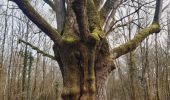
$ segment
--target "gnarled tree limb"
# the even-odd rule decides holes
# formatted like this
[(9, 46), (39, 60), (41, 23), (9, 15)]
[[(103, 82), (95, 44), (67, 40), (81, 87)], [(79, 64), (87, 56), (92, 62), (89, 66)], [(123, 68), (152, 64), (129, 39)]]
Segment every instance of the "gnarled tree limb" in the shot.
[(56, 43), (59, 44), (62, 42), (61, 36), (60, 35), (55, 28), (54, 28), (40, 15), (31, 5), (28, 0), (11, 0), (16, 3), (26, 16), (34, 23), (47, 35)]
[(134, 38), (123, 44), (117, 47), (112, 50), (113, 55), (113, 59), (115, 59), (121, 56), (122, 55), (123, 55), (136, 49), (141, 42), (147, 37), (151, 34), (156, 33), (158, 33), (160, 31), (160, 27), (159, 22), (160, 14), (162, 7), (161, 9), (162, 5), (162, 0), (157, 0), (156, 3), (156, 5), (154, 17), (152, 24), (150, 26), (143, 29), (137, 33), (134, 37)]
[(112, 50), (113, 56), (114, 59), (120, 57), (120, 56), (125, 54), (131, 51), (132, 51), (137, 48), (137, 47), (145, 38), (151, 34), (156, 33), (158, 33), (160, 31), (160, 27), (158, 23), (154, 23), (152, 24), (148, 27), (143, 29), (138, 33), (136, 34), (132, 40), (130, 40), (127, 42), (117, 47)]

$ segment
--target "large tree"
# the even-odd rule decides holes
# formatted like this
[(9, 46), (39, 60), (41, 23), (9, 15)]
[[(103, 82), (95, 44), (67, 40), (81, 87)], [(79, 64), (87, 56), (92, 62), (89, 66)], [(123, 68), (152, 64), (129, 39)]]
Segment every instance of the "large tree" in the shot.
[[(54, 43), (53, 50), (54, 50), (55, 58), (54, 58), (59, 64), (63, 79), (63, 85), (62, 98), (65, 100), (107, 100), (106, 91), (106, 81), (110, 72), (115, 69), (114, 60), (123, 55), (136, 49), (139, 44), (149, 35), (154, 33), (158, 33), (160, 30), (159, 20), (161, 9), (162, 0), (156, 0), (155, 14), (154, 15), (153, 22), (147, 27), (138, 32), (134, 37), (134, 38), (123, 44), (111, 50), (109, 46), (108, 40), (106, 39), (107, 35), (112, 29), (115, 24), (114, 15), (115, 17), (116, 10), (125, 0), (67, 0), (43, 0), (56, 12), (57, 26), (57, 30), (53, 27), (33, 8), (28, 0), (11, 0), (16, 3), (26, 16), (34, 23), (48, 36), (49, 36)], [(34, 48), (30, 43), (26, 43)]]

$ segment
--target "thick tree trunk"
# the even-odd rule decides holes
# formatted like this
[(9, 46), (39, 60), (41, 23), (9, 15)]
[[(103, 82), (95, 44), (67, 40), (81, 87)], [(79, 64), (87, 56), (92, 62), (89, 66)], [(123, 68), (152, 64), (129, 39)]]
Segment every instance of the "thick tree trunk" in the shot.
[(102, 82), (102, 80), (98, 83), (97, 84), (98, 86), (97, 87), (98, 89), (96, 97), (96, 100), (107, 100), (106, 88), (106, 84), (104, 79)]
[[(111, 66), (113, 65), (110, 55), (109, 51), (109, 47), (107, 43), (107, 41), (104, 42), (106, 43), (100, 45), (99, 44), (97, 48), (98, 52), (93, 46), (87, 44), (81, 43), (68, 45), (63, 44), (62, 46), (54, 46), (55, 55), (58, 62), (59, 63), (63, 78), (63, 86), (62, 98), (65, 100), (107, 100), (106, 91), (106, 81), (110, 71), (115, 67)], [(98, 51), (99, 48), (103, 48), (99, 50)]]
[(101, 73), (97, 72), (96, 75), (96, 83), (97, 87), (96, 96), (96, 100), (107, 100), (106, 87), (108, 86), (106, 86), (108, 75), (107, 71), (106, 73), (103, 71), (99, 72)]
[(96, 53), (96, 58), (97, 56), (96, 61), (95, 67), (96, 77), (96, 84), (97, 88), (96, 95), (96, 100), (107, 100), (106, 87), (107, 87), (106, 83), (107, 85), (107, 80), (110, 73), (114, 68), (115, 70), (115, 68), (112, 57), (111, 56), (109, 49), (109, 46), (107, 40), (103, 40), (100, 44), (98, 53)]
[(80, 89), (81, 91), (80, 86), (81, 88), (80, 84), (80, 80), (79, 82), (81, 76), (80, 73), (80, 68), (78, 62), (79, 64), (78, 58), (77, 60), (74, 48), (72, 48), (68, 46), (64, 46), (56, 48), (55, 49), (55, 45), (54, 47), (55, 55), (60, 66), (61, 72), (62, 72), (63, 82), (63, 87), (62, 98), (65, 100), (78, 100), (80, 96)]
[[(63, 78), (63, 86), (62, 98), (65, 100), (95, 100), (95, 96), (96, 90), (95, 81), (94, 66), (94, 62), (95, 52), (94, 48), (89, 47), (83, 43), (79, 43), (77, 44), (68, 45), (62, 44), (64, 45), (60, 46), (57, 48), (54, 47), (55, 54), (60, 66)], [(60, 55), (57, 55), (58, 54)]]

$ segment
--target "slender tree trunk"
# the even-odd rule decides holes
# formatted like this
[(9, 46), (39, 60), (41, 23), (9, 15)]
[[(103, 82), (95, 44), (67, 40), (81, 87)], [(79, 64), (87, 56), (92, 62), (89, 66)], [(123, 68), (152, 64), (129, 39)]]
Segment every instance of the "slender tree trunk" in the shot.
[(36, 63), (35, 67), (35, 71), (34, 74), (35, 72), (34, 76), (34, 80), (32, 92), (32, 97), (33, 97), (37, 96), (35, 95), (37, 87), (37, 83), (38, 69), (39, 64), (40, 56), (37, 52)]
[[(2, 47), (2, 49), (0, 57), (0, 80), (3, 81), (3, 68), (4, 64), (3, 66), (4, 62), (4, 57), (5, 53), (4, 55), (5, 49), (6, 39), (8, 32), (8, 28), (7, 30), (8, 26), (8, 17), (7, 16), (8, 12), (8, 8), (9, 4), (7, 1), (7, 7), (5, 12), (5, 16), (4, 29), (3, 37), (1, 45)], [(0, 99), (4, 99), (8, 96), (6, 96), (7, 93), (6, 92), (7, 84), (6, 84), (4, 90), (4, 93), (0, 93), (0, 95), (2, 98)], [(3, 89), (1, 83), (0, 86), (0, 90), (2, 90)], [(6, 80), (6, 83), (7, 83), (8, 80)]]
[[(144, 94), (145, 94), (145, 97), (144, 97), (146, 100), (150, 100), (150, 95), (149, 95), (149, 87), (147, 83), (150, 83), (146, 81), (149, 81), (149, 80), (147, 80), (148, 77), (150, 79), (149, 77), (149, 74), (150, 72), (148, 70), (149, 69), (149, 58), (148, 58), (148, 49), (149, 47), (148, 46), (149, 44), (148, 44), (148, 38), (146, 39), (146, 50), (145, 50), (145, 56), (144, 57), (145, 57), (145, 62), (144, 61), (143, 80), (144, 82), (143, 85), (144, 85)], [(148, 76), (146, 76), (146, 70), (148, 74)], [(146, 76), (146, 77), (145, 76)]]
[[(26, 96), (25, 92), (26, 82), (27, 69), (28, 59), (28, 47), (26, 44), (25, 48), (24, 55), (23, 67), (22, 74), (22, 100), (24, 100)], [(25, 37), (27, 42), (28, 40), (28, 36), (29, 32), (28, 34), (29, 31), (28, 30), (29, 22), (27, 22), (27, 33)]]
[(7, 88), (8, 86), (7, 91), (8, 98), (7, 96), (8, 100), (12, 99), (11, 98), (11, 94), (12, 95), (11, 93), (12, 91), (11, 87), (12, 89), (12, 83), (13, 85), (12, 81), (13, 77), (12, 79), (13, 75), (12, 77), (13, 69), (12, 71), (13, 61), (13, 54), (14, 56), (13, 51), (14, 47), (13, 49), (14, 45), (14, 35), (13, 30), (14, 32), (13, 27), (13, 17), (12, 20), (12, 26), (11, 39), (11, 47), (10, 54), (11, 52), (10, 57), (8, 69), (8, 76), (7, 81), (8, 79), (7, 85), (8, 83)]
[(123, 97), (124, 99), (122, 100), (128, 100), (128, 97), (126, 93), (127, 88), (126, 90), (127, 86), (125, 85), (124, 84), (124, 83), (122, 71), (119, 67), (118, 70), (118, 71), (121, 82), (121, 86), (123, 93), (124, 96)]
[(155, 70), (156, 78), (156, 85), (155, 83), (156, 87), (156, 100), (160, 100), (159, 91), (159, 64), (158, 51), (158, 45), (157, 34), (155, 34), (155, 57), (156, 71)]
[(32, 52), (30, 52), (29, 55), (29, 59), (28, 70), (28, 74), (27, 87), (27, 100), (31, 100), (31, 88), (30, 90), (31, 86), (31, 79), (32, 67), (33, 57), (32, 56)]
[[(46, 59), (47, 58), (43, 57), (42, 64), (42, 80), (40, 92), (44, 93), (45, 91), (46, 75)], [(44, 39), (43, 37), (44, 44), (46, 44), (46, 37), (44, 35)], [(45, 100), (46, 100), (46, 96), (44, 95), (42, 95), (42, 99)], [(47, 45), (44, 45), (43, 49), (44, 47), (44, 51), (48, 51), (47, 50), (45, 46)]]
[[(135, 66), (136, 68), (134, 58), (134, 52), (133, 51), (129, 53), (128, 60), (129, 74), (130, 84), (131, 94), (131, 98), (132, 100), (136, 100), (136, 95), (135, 82), (135, 78), (136, 74), (135, 73), (136, 70)], [(131, 23), (129, 23), (128, 28), (129, 34), (129, 38), (128, 36), (129, 40), (131, 40), (131, 33), (132, 29), (131, 28)], [(128, 17), (129, 22), (130, 21), (130, 17)], [(130, 10), (129, 8), (128, 13), (130, 13), (129, 9)]]
[(166, 75), (166, 88), (167, 92), (166, 90), (167, 94), (166, 93), (167, 97), (166, 99), (170, 99), (170, 91), (169, 78), (169, 70), (170, 62), (169, 64), (170, 52), (169, 54), (170, 46), (170, 17), (169, 19), (170, 15), (168, 11), (167, 16), (167, 22), (168, 30), (168, 34), (167, 38), (168, 36), (167, 41), (167, 45), (166, 50), (167, 48), (166, 53), (166, 65), (165, 63), (166, 67), (166, 70), (165, 68), (166, 71), (165, 70)]
[[(37, 52), (36, 61), (34, 75), (34, 80), (32, 92), (32, 97), (33, 97), (37, 96), (35, 95), (37, 86), (37, 82), (38, 70), (39, 62), (41, 58), (40, 54)], [(41, 37), (39, 33), (38, 44), (40, 44), (41, 38), (40, 40)]]

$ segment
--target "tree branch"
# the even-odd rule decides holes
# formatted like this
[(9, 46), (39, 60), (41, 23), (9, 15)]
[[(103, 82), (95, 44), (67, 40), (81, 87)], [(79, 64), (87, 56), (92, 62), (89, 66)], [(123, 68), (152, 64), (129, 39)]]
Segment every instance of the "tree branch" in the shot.
[[(106, 14), (107, 14), (107, 16), (105, 20), (105, 23), (104, 23), (103, 30), (106, 32), (107, 32), (110, 26), (113, 26), (111, 24), (114, 23), (114, 16), (115, 16), (115, 14), (118, 7), (123, 3), (123, 0), (107, 0), (111, 2), (114, 2), (114, 3), (110, 3), (114, 5), (112, 7), (106, 7), (109, 6), (106, 0), (106, 6), (103, 7), (107, 10), (104, 13), (107, 12)], [(108, 12), (108, 10), (107, 9), (110, 9), (110, 11)], [(108, 14), (107, 13), (108, 13)], [(109, 14), (110, 13), (110, 14)]]
[(54, 1), (48, 0), (44, 0), (45, 4), (46, 2), (55, 12), (55, 6), (53, 2)]
[(159, 21), (162, 4), (162, 0), (157, 0), (156, 3), (154, 18), (152, 24), (150, 26), (143, 29), (137, 33), (134, 37), (134, 38), (123, 44), (117, 47), (112, 50), (113, 55), (113, 59), (115, 59), (121, 56), (122, 55), (123, 55), (136, 49), (141, 42), (147, 37), (151, 34), (155, 33), (159, 33), (160, 32), (160, 28)]
[[(66, 15), (65, 1), (66, 0), (53, 0), (55, 5), (55, 8), (54, 9), (56, 13), (57, 27), (58, 32), (61, 33), (63, 31), (64, 27), (64, 26)], [(68, 5), (67, 6), (68, 8)]]
[(88, 4), (87, 9), (87, 15), (89, 26), (88, 24), (90, 32), (90, 36), (96, 40), (100, 40), (100, 37), (103, 37), (103, 33), (101, 27), (101, 21), (99, 12), (96, 6), (94, 1), (92, 0), (87, 0), (87, 6)]
[[(121, 21), (126, 18), (136, 13), (140, 10), (141, 10), (142, 7), (153, 2), (152, 0), (151, 2), (150, 2), (143, 4), (140, 6), (133, 12), (125, 16), (124, 16), (118, 20), (117, 20), (114, 22), (110, 24), (109, 28), (106, 32), (106, 37), (107, 35), (108, 34), (112, 31), (113, 26), (120, 21)], [(109, 17), (110, 17), (110, 16), (109, 15)], [(113, 17), (113, 16), (112, 15), (112, 17)]]
[(113, 56), (114, 59), (120, 57), (120, 56), (125, 54), (136, 49), (139, 44), (148, 36), (151, 34), (156, 33), (158, 33), (160, 31), (160, 27), (158, 23), (154, 23), (152, 24), (148, 27), (143, 29), (138, 33), (136, 34), (132, 40), (130, 40), (127, 42), (117, 47), (112, 50)]
[(106, 2), (105, 2), (103, 7), (102, 7), (100, 12), (102, 17), (103, 17), (103, 20), (107, 20), (108, 17), (110, 12), (113, 13), (111, 15), (112, 19), (115, 14), (115, 12), (118, 7), (121, 3), (124, 3), (122, 1), (124, 0), (106, 0)]
[[(130, 23), (137, 24), (133, 22), (140, 19), (142, 19), (144, 18), (140, 18), (138, 19), (134, 19), (130, 21), (123, 24), (119, 24), (114, 27), (113, 26), (110, 30), (111, 33), (114, 29), (121, 27), (128, 26)], [(107, 31), (106, 36), (109, 34)], [(137, 25), (138, 26), (143, 29), (141, 26)]]
[(101, 10), (103, 3), (106, 1), (103, 0), (94, 0), (94, 2), (98, 11), (100, 11), (100, 8)]
[(55, 57), (51, 55), (46, 53), (38, 48), (34, 46), (28, 42), (25, 41), (21, 39), (18, 40), (20, 44), (21, 42), (31, 47), (32, 49), (37, 51), (37, 52), (42, 54), (42, 55), (52, 59), (55, 60)]
[(86, 41), (89, 35), (88, 23), (86, 7), (87, 5), (87, 1), (85, 0), (74, 0), (73, 5), (72, 6), (75, 13), (79, 29), (80, 33), (80, 35), (81, 39)]
[(60, 34), (58, 33), (56, 29), (51, 26), (39, 13), (34, 9), (28, 1), (29, 0), (11, 0), (16, 3), (25, 15), (34, 23), (47, 35), (54, 41), (52, 42), (58, 43), (56, 44), (60, 44), (62, 41)]
[(154, 19), (153, 20), (154, 22), (158, 22), (158, 24), (161, 16), (162, 8), (162, 6), (163, 0), (156, 0), (156, 5)]

